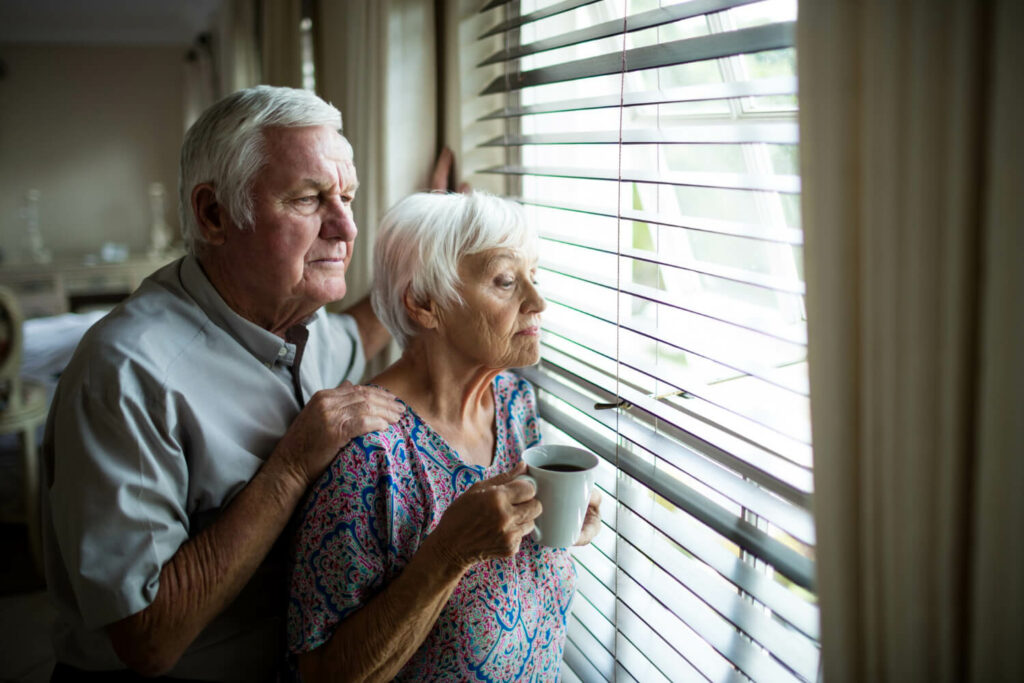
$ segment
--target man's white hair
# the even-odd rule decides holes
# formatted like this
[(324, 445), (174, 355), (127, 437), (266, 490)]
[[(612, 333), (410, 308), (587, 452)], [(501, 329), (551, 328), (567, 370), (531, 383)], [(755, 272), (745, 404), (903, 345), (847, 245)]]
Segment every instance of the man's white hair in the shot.
[(538, 237), (518, 203), (476, 190), (470, 194), (418, 193), (405, 198), (388, 211), (383, 218), (374, 248), (374, 283), (371, 295), (372, 308), (402, 349), (420, 330), (406, 312), (404, 298), (407, 290), (417, 302), (434, 301), (443, 309), (460, 304), (458, 265), (462, 257), (497, 248), (509, 248), (522, 251), (529, 258), (536, 257)]
[[(218, 203), (226, 207), (231, 218), (240, 228), (253, 229), (253, 210), (252, 185), (257, 174), (266, 162), (263, 131), (272, 127), (290, 127), (329, 126), (341, 133), (342, 117), (338, 109), (307, 90), (262, 85), (238, 91), (220, 100), (204, 112), (187, 132), (182, 147), (179, 172), (179, 213), (183, 237), (187, 251), (195, 255), (205, 241), (191, 206), (192, 191), (199, 184), (212, 183)], [(352, 156), (352, 146), (342, 137), (350, 160)]]

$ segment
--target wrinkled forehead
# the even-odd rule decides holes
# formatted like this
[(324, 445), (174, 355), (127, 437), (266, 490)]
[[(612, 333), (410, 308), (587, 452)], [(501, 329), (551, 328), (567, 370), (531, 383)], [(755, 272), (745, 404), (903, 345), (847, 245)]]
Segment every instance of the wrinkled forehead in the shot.
[(344, 189), (353, 191), (357, 189), (359, 185), (358, 176), (354, 162), (351, 156), (340, 163), (342, 184)]
[(358, 186), (358, 177), (354, 163), (352, 147), (346, 138), (330, 126), (312, 126), (308, 127), (272, 127), (264, 130), (264, 143), (266, 147), (266, 161), (275, 160), (275, 164), (268, 164), (266, 172), (285, 172), (310, 180), (311, 184), (323, 184), (325, 174), (333, 177), (336, 171), (340, 176), (339, 180), (344, 189), (353, 190)]

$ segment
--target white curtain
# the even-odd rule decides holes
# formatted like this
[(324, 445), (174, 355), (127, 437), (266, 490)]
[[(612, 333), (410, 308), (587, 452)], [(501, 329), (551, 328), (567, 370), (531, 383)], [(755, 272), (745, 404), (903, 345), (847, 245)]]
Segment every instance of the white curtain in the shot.
[[(261, 66), (261, 83), (268, 85), (302, 88), (302, 55), (300, 23), (302, 18), (302, 0), (263, 0), (261, 4), (261, 39), (260, 44)], [(335, 4), (326, 1), (324, 5)]]
[(215, 39), (215, 52), (217, 65), (219, 96), (223, 97), (238, 90), (253, 86), (260, 82), (259, 52), (257, 46), (256, 15), (256, 0), (224, 0), (217, 17)]
[(197, 40), (185, 55), (183, 85), (183, 130), (187, 131), (202, 112), (216, 101), (218, 89), (211, 42), (208, 36)]
[(349, 0), (320, 3), (314, 23), (317, 57), (316, 83), (320, 95), (342, 110), (344, 133), (353, 145), (360, 184), (354, 207), (359, 234), (348, 276), (349, 293), (345, 303), (352, 303), (367, 292), (372, 279), (372, 247), (379, 219), (390, 206), (409, 193), (425, 189), (436, 150), (436, 109), (437, 87), (434, 30), (434, 3), (430, 0)]
[(1017, 0), (978, 3), (973, 0), (815, 0), (801, 3), (798, 26), (803, 204), (816, 493), (818, 589), (821, 607), (824, 680), (828, 681), (1024, 681), (1024, 587), (1024, 284), (1021, 234), (1024, 223), (1020, 64), (1024, 64), (1022, 4)]

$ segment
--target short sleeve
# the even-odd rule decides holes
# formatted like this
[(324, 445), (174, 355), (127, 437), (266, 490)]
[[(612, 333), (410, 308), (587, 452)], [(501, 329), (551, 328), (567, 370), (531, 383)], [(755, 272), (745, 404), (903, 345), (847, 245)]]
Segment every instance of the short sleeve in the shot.
[(53, 482), (49, 494), (51, 520), (59, 551), (86, 628), (95, 629), (141, 611), (156, 598), (161, 568), (188, 538), (189, 522), (187, 514), (188, 468), (182, 449), (166, 426), (175, 422), (158, 383), (138, 374), (128, 361), (108, 359), (80, 372), (82, 381), (63, 384), (76, 388), (58, 393), (49, 422), (43, 453), (48, 460), (57, 452), (61, 457), (51, 461)]
[(362, 437), (354, 440), (342, 450), (312, 490), (297, 519), (293, 549), (287, 622), (289, 652), (300, 653), (315, 649), (328, 640), (338, 624), (377, 593), (384, 581), (388, 559), (388, 521), (386, 496), (389, 490), (389, 480), (384, 474), (384, 464), (387, 458), (386, 445), (369, 437)]
[(339, 379), (333, 384), (339, 384), (345, 380), (359, 384), (364, 373), (366, 364), (365, 353), (357, 323), (354, 317), (344, 314), (323, 313), (326, 319), (326, 324), (322, 329), (326, 330), (327, 337), (323, 347), (330, 350), (327, 361), (333, 366), (326, 373)]

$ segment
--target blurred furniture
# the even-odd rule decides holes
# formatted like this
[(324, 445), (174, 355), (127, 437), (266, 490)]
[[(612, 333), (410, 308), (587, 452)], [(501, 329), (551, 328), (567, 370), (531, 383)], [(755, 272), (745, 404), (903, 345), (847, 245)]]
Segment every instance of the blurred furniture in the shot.
[(15, 294), (8, 288), (0, 286), (0, 435), (16, 434), (20, 442), (21, 468), (22, 509), (11, 518), (3, 518), (4, 522), (21, 522), (26, 524), (33, 554), (38, 567), (42, 570), (42, 561), (39, 528), (39, 474), (37, 431), (46, 419), (48, 404), (47, 390), (43, 384), (20, 377), (23, 346), (23, 319)]
[(120, 262), (88, 262), (87, 257), (59, 257), (50, 263), (6, 263), (0, 266), (0, 286), (8, 286), (15, 295), (25, 318), (34, 318), (72, 312), (82, 312), (98, 307), (110, 307), (133, 292), (145, 277), (181, 254), (173, 253), (166, 257), (154, 259), (147, 256), (131, 256)]

